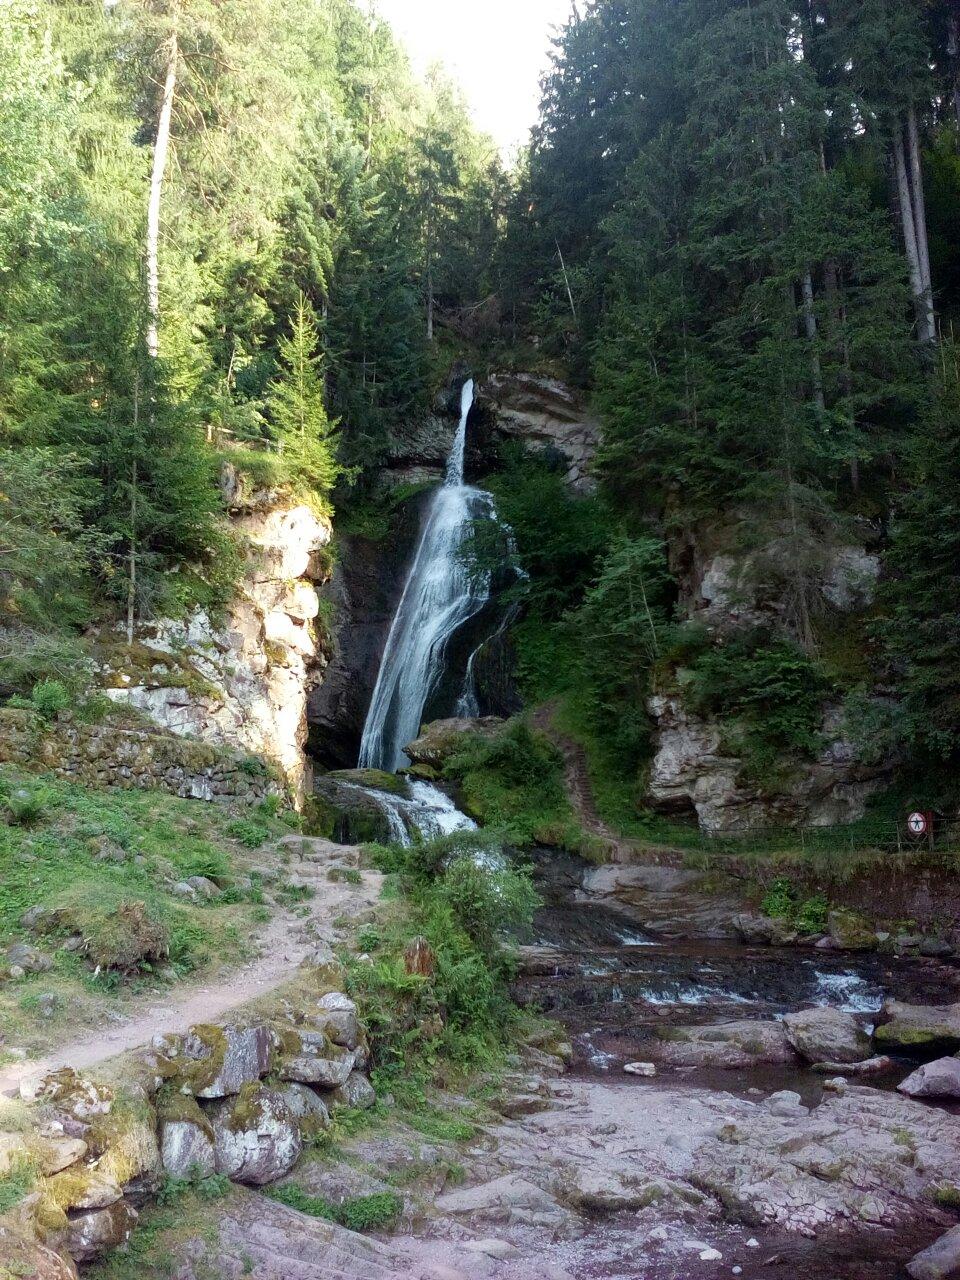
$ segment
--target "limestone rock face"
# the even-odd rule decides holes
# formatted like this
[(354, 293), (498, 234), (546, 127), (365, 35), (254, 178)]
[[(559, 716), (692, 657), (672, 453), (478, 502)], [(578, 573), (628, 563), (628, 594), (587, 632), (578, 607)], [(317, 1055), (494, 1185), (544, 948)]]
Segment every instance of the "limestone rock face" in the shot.
[(596, 487), (590, 471), (599, 445), (600, 427), (579, 393), (559, 380), (527, 373), (502, 373), (493, 373), (480, 388), (477, 397), (477, 408), (491, 415), (495, 434), (502, 439), (521, 441), (531, 452), (550, 455), (563, 465), (568, 484), (575, 492), (590, 493)]
[(238, 1097), (215, 1104), (209, 1113), (213, 1127), (217, 1171), (236, 1181), (253, 1185), (263, 1185), (281, 1178), (293, 1168), (301, 1153), (302, 1143), (298, 1122), (282, 1095), (276, 1090), (257, 1085), (245, 1087)]
[(885, 770), (857, 762), (852, 744), (844, 737), (838, 708), (827, 708), (821, 729), (824, 745), (817, 759), (800, 766), (786, 785), (778, 784), (776, 792), (768, 793), (742, 779), (743, 761), (724, 748), (723, 725), (689, 711), (676, 694), (657, 694), (648, 699), (648, 710), (655, 723), (655, 755), (650, 768), (647, 795), (654, 808), (666, 813), (688, 813), (693, 809), (703, 830), (719, 834), (741, 832), (766, 826), (801, 825), (833, 827), (862, 818), (868, 798), (881, 787)]
[(148, 713), (162, 728), (209, 743), (243, 749), (274, 762), (297, 793), (304, 795), (306, 779), (307, 698), (321, 677), (325, 662), (316, 625), (319, 608), (316, 584), (325, 580), (329, 571), (324, 553), (332, 537), (331, 525), (305, 505), (291, 506), (275, 495), (271, 507), (269, 499), (246, 502), (234, 511), (234, 528), (247, 547), (247, 563), (241, 588), (222, 627), (200, 610), (183, 622), (163, 621), (142, 636), (132, 655), (119, 644), (105, 655), (104, 679), (109, 697)]
[(871, 1040), (853, 1015), (834, 1008), (821, 1007), (788, 1014), (783, 1019), (789, 1041), (801, 1056), (810, 1062), (853, 1063), (868, 1060), (871, 1050)]

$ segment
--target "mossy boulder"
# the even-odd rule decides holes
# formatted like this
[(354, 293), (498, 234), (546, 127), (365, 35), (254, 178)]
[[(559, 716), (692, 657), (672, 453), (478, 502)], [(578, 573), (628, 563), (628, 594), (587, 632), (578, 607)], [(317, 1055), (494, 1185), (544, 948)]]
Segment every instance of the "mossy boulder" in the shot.
[(344, 1085), (355, 1065), (355, 1053), (333, 1043), (325, 1031), (288, 1028), (282, 1033), (281, 1056), (276, 1070), (282, 1080), (319, 1086), (332, 1089)]
[(302, 1152), (302, 1141), (298, 1121), (280, 1092), (262, 1085), (247, 1085), (236, 1098), (213, 1104), (208, 1113), (213, 1127), (217, 1171), (235, 1181), (252, 1185), (262, 1185), (278, 1180), (293, 1168)]
[(122, 1197), (121, 1189), (114, 1180), (104, 1175), (96, 1168), (89, 1166), (78, 1166), (55, 1175), (46, 1181), (46, 1191), (57, 1205), (65, 1211), (102, 1209), (117, 1202)]
[(164, 1172), (172, 1178), (181, 1179), (197, 1175), (208, 1176), (216, 1172), (216, 1162), (213, 1127), (195, 1099), (190, 1095), (177, 1094), (162, 1100), (158, 1109), (161, 1162)]
[(269, 1073), (273, 1067), (278, 1039), (269, 1027), (262, 1024), (245, 1027), (222, 1027), (210, 1024), (199, 1024), (192, 1027), (174, 1049), (178, 1077), (182, 1088), (201, 1098), (215, 1099), (238, 1094), (244, 1085), (254, 1083)]
[(78, 1272), (72, 1259), (40, 1244), (29, 1240), (24, 1236), (5, 1226), (0, 1225), (0, 1277), (27, 1277), (31, 1280), (77, 1280)]
[[(323, 775), (314, 779), (314, 793), (308, 806), (308, 826), (311, 831), (341, 845), (357, 845), (369, 843), (388, 843), (392, 837), (389, 817), (383, 803), (377, 799), (377, 788), (371, 793), (334, 775)], [(383, 791), (385, 798), (395, 793)]]
[(789, 1041), (801, 1056), (811, 1063), (856, 1063), (869, 1059), (871, 1052), (871, 1040), (853, 1015), (837, 1009), (823, 1007), (787, 1014), (783, 1021)]
[(945, 1006), (917, 1006), (889, 999), (884, 1004), (879, 1023), (874, 1032), (876, 1044), (885, 1051), (899, 1052), (911, 1056), (934, 1058), (944, 1054), (955, 1053), (960, 1047), (960, 1004)]
[(122, 1199), (105, 1208), (76, 1214), (70, 1218), (65, 1244), (68, 1252), (79, 1263), (90, 1262), (125, 1243), (132, 1233), (138, 1218), (136, 1210), (126, 1201)]
[(691, 1066), (742, 1069), (764, 1064), (783, 1064), (796, 1061), (796, 1056), (781, 1022), (744, 1021), (700, 1026), (657, 1029), (658, 1043), (650, 1053), (656, 1061), (679, 1066)]
[(97, 1168), (100, 1173), (123, 1187), (144, 1176), (158, 1174), (160, 1167), (160, 1153), (157, 1138), (155, 1113), (147, 1102), (121, 1097), (107, 1114), (94, 1119), (85, 1136), (92, 1151), (99, 1153)]
[(495, 716), (475, 719), (459, 718), (436, 721), (423, 727), (418, 738), (403, 748), (414, 766), (427, 766), (441, 772), (448, 759), (460, 749), (465, 739), (478, 736), (487, 739), (498, 737), (506, 722)]
[(382, 792), (405, 799), (410, 798), (410, 787), (403, 777), (382, 770), (370, 769), (355, 769), (334, 772), (326, 776), (342, 782)]
[(838, 909), (830, 912), (828, 918), (828, 927), (829, 935), (835, 947), (842, 950), (855, 951), (865, 951), (878, 949), (878, 940), (876, 932), (865, 918), (852, 911)]

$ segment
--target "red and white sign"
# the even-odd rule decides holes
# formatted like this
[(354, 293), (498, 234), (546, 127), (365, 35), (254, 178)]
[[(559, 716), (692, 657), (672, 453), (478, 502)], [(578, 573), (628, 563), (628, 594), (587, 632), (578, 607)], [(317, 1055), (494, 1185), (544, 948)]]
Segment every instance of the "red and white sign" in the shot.
[(930, 829), (930, 815), (922, 812), (918, 812), (911, 813), (907, 821), (908, 829), (912, 835), (919, 838), (928, 834)]

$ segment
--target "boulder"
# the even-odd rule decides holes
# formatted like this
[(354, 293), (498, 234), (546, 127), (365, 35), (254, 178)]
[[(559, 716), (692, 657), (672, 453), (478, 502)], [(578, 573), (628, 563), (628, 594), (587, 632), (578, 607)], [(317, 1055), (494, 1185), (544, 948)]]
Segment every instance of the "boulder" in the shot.
[(865, 918), (852, 911), (842, 910), (834, 910), (828, 914), (828, 927), (829, 935), (837, 949), (852, 951), (864, 951), (877, 949), (878, 941), (876, 932)]
[(934, 1057), (940, 1054), (953, 1053), (960, 1049), (960, 1003), (947, 1006), (919, 1006), (888, 999), (884, 1004), (874, 1036), (877, 1046), (885, 1050)]
[(30, 1241), (7, 1227), (0, 1225), (0, 1276), (27, 1277), (31, 1280), (77, 1280), (78, 1272), (72, 1259), (64, 1256), (38, 1243)]
[(217, 1099), (237, 1094), (243, 1086), (257, 1081), (272, 1070), (277, 1040), (269, 1027), (261, 1025), (240, 1028), (209, 1025), (196, 1025), (181, 1040), (177, 1057), (179, 1077), (195, 1096), (207, 1099)]
[(330, 1115), (326, 1104), (322, 1098), (308, 1086), (290, 1082), (280, 1090), (280, 1094), (299, 1124), (301, 1134), (305, 1137), (311, 1137), (328, 1128), (330, 1124)]
[(197, 1175), (205, 1177), (217, 1171), (213, 1127), (193, 1097), (181, 1094), (164, 1102), (159, 1111), (160, 1151), (163, 1169), (171, 1178), (182, 1179)]
[(819, 1074), (833, 1075), (864, 1076), (884, 1073), (893, 1067), (893, 1060), (887, 1056), (875, 1056), (860, 1062), (852, 1063), (824, 1062), (812, 1064), (812, 1070)]
[(79, 1263), (89, 1262), (124, 1243), (131, 1235), (138, 1218), (136, 1210), (124, 1200), (120, 1199), (108, 1207), (78, 1214), (70, 1218), (65, 1244), (68, 1252)]
[(354, 846), (369, 843), (388, 843), (393, 837), (386, 803), (391, 799), (389, 793), (383, 792), (384, 800), (380, 800), (377, 793), (359, 789), (359, 785), (332, 774), (315, 776), (311, 805), (312, 821), (321, 834), (339, 845)]
[(21, 1080), (19, 1091), (22, 1099), (28, 1103), (39, 1102), (48, 1104), (57, 1112), (79, 1122), (89, 1122), (95, 1118), (109, 1113), (113, 1104), (113, 1091), (104, 1085), (84, 1079), (74, 1068), (65, 1067), (39, 1076), (25, 1077)]
[(238, 1097), (214, 1104), (209, 1113), (213, 1128), (217, 1171), (238, 1182), (259, 1186), (278, 1180), (292, 1169), (301, 1155), (302, 1141), (298, 1121), (280, 1092), (262, 1085), (245, 1085)]
[(376, 1093), (368, 1078), (359, 1072), (353, 1071), (344, 1084), (334, 1089), (331, 1095), (331, 1104), (334, 1109), (341, 1108), (348, 1108), (360, 1110), (365, 1110), (374, 1106), (376, 1102)]
[(785, 921), (761, 915), (741, 914), (734, 918), (734, 926), (742, 940), (749, 945), (789, 945), (795, 943), (799, 937), (797, 931), (789, 926)]
[(948, 1232), (928, 1248), (915, 1256), (906, 1268), (913, 1280), (956, 1280), (960, 1275), (960, 1225)]
[(780, 1022), (740, 1021), (718, 1024), (680, 1028), (657, 1028), (658, 1043), (654, 1056), (661, 1062), (679, 1066), (695, 1066), (737, 1069), (764, 1064), (782, 1064), (795, 1061), (795, 1053)]
[(556, 1192), (559, 1198), (581, 1213), (614, 1213), (639, 1210), (657, 1202), (664, 1194), (663, 1184), (650, 1182), (641, 1169), (627, 1165), (611, 1167), (596, 1167), (569, 1165), (557, 1185)]
[(47, 1180), (46, 1189), (56, 1204), (64, 1211), (102, 1209), (116, 1203), (121, 1197), (122, 1192), (116, 1182), (100, 1173), (97, 1169), (87, 1166), (62, 1171)]
[(899, 1091), (913, 1098), (960, 1098), (960, 1059), (953, 1057), (945, 1057), (923, 1065), (898, 1086)]
[(4, 964), (9, 968), (18, 966), (26, 973), (37, 973), (49, 971), (54, 963), (51, 958), (37, 948), (27, 943), (21, 942), (10, 945), (4, 953)]
[(324, 1031), (295, 1030), (291, 1029), (282, 1034), (282, 1054), (277, 1069), (282, 1080), (331, 1088), (336, 1088), (345, 1084), (355, 1066), (355, 1056), (354, 1052), (335, 1045)]
[(340, 993), (334, 992), (324, 996), (318, 1003), (317, 1012), (310, 1020), (313, 1027), (324, 1033), (333, 1044), (348, 1050), (357, 1050), (360, 1044), (361, 1036), (356, 1006), (354, 1002)]
[(497, 737), (506, 723), (496, 716), (475, 719), (459, 718), (436, 721), (423, 727), (418, 738), (403, 749), (414, 764), (427, 765), (442, 771), (445, 762), (459, 749), (465, 737), (479, 737), (489, 739)]
[(783, 1020), (788, 1040), (801, 1056), (809, 1062), (854, 1063), (870, 1058), (871, 1040), (853, 1015), (834, 1008), (823, 1007), (787, 1014)]

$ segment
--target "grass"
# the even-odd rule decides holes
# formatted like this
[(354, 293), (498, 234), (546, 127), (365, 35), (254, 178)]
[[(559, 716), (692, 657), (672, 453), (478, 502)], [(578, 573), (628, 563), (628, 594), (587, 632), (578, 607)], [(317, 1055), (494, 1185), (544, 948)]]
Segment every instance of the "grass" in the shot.
[[(248, 954), (246, 941), (256, 920), (256, 892), (237, 882), (246, 870), (246, 847), (227, 835), (228, 814), (222, 808), (157, 792), (97, 790), (0, 766), (0, 796), (41, 797), (40, 811), (30, 826), (15, 822), (0, 825), (0, 952), (16, 940), (29, 940), (54, 959), (53, 970), (0, 986), (0, 1018), (9, 1042), (40, 1048), (62, 1033), (64, 1020), (97, 1021), (105, 998), (118, 999), (218, 964), (237, 964)], [(205, 903), (174, 895), (173, 885), (196, 875), (207, 876), (227, 891), (222, 900)], [(94, 979), (88, 958), (58, 949), (65, 936), (75, 932), (89, 939), (89, 953), (108, 965)], [(36, 905), (60, 914), (39, 937), (20, 925), (22, 914)], [(255, 811), (255, 823), (268, 839), (290, 830), (282, 815)], [(146, 929), (156, 945), (131, 961), (126, 929)], [(37, 1018), (36, 997), (48, 991), (58, 997), (59, 1011), (51, 1021)], [(120, 957), (116, 969), (109, 967), (112, 954)]]
[(16, 1164), (5, 1176), (0, 1177), (0, 1217), (14, 1208), (32, 1191), (36, 1178), (35, 1171), (29, 1163)]
[(266, 1193), (269, 1197), (306, 1215), (334, 1222), (352, 1231), (361, 1232), (386, 1229), (394, 1224), (404, 1209), (402, 1198), (394, 1192), (383, 1192), (361, 1197), (350, 1197), (337, 1204), (322, 1197), (311, 1195), (295, 1183), (269, 1188)]

